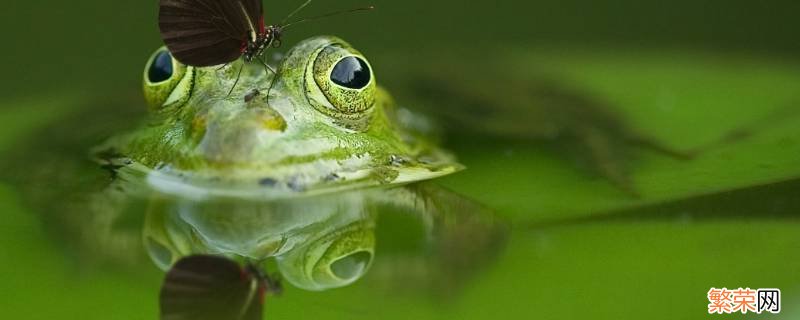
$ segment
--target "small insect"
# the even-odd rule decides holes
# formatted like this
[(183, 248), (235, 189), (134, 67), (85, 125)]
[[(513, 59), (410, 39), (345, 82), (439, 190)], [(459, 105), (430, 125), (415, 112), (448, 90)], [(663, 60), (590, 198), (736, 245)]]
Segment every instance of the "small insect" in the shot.
[(161, 319), (188, 320), (205, 320), (234, 319), (249, 320), (262, 319), (263, 306), (266, 293), (280, 294), (281, 288), (280, 283), (275, 280), (264, 275), (256, 265), (250, 263), (243, 267), (228, 258), (209, 255), (193, 255), (181, 259), (169, 270), (162, 285), (160, 293), (160, 309)]
[(249, 103), (259, 95), (262, 93), (258, 90), (259, 89), (253, 88), (245, 95), (244, 99), (245, 103)]
[[(159, 11), (159, 26), (162, 37), (168, 49), (177, 60), (186, 65), (197, 67), (205, 67), (219, 65), (226, 65), (241, 57), (246, 62), (251, 62), (257, 59), (269, 70), (275, 73), (261, 57), (268, 47), (280, 47), (282, 34), (288, 27), (302, 22), (348, 12), (370, 10), (374, 7), (368, 7), (336, 12), (309, 18), (304, 18), (291, 22), (286, 22), (309, 4), (312, 0), (308, 0), (288, 15), (279, 25), (266, 25), (264, 20), (262, 0), (160, 0)], [(240, 68), (234, 87), (238, 82), (242, 69)]]

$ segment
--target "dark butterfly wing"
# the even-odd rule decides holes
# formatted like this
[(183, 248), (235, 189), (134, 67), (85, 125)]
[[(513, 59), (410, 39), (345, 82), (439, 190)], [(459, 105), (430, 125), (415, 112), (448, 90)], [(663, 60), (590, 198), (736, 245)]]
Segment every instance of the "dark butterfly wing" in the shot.
[(252, 41), (252, 34), (261, 30), (263, 23), (262, 5), (260, 0), (160, 0), (159, 19), (159, 26), (163, 40), (174, 57), (185, 64), (198, 67), (203, 67), (227, 63), (235, 60), (241, 56), (243, 47), (247, 41)]
[(184, 258), (179, 261), (169, 270), (163, 283), (160, 294), (160, 311), (162, 320), (252, 320), (261, 319), (263, 297), (260, 289), (262, 282), (252, 273), (247, 271), (231, 260), (220, 257), (204, 255), (196, 255)]

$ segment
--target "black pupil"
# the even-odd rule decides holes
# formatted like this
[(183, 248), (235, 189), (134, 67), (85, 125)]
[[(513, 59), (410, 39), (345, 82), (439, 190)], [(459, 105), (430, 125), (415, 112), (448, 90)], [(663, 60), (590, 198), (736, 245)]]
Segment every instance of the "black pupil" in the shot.
[(370, 81), (370, 71), (368, 65), (361, 59), (357, 57), (351, 56), (341, 60), (335, 65), (331, 75), (331, 80), (335, 83), (341, 86), (353, 89), (360, 89), (366, 86)]
[(162, 82), (168, 80), (172, 76), (173, 72), (173, 68), (171, 55), (166, 51), (161, 51), (154, 60), (150, 67), (148, 74), (149, 80), (152, 83), (157, 83)]

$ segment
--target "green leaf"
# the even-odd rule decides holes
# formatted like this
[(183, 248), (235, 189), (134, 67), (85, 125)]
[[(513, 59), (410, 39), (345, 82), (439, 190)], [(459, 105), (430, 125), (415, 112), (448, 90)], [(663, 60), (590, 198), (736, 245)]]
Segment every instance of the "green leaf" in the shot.
[(800, 176), (800, 65), (761, 57), (738, 57), (631, 49), (627, 51), (550, 50), (533, 49), (513, 51), (506, 60), (520, 67), (510, 70), (521, 73), (544, 72), (613, 106), (638, 130), (680, 150), (687, 150), (709, 145), (736, 129), (747, 128), (752, 134), (743, 140), (716, 145), (690, 160), (678, 160), (642, 150), (630, 165), (634, 187), (643, 195), (639, 199), (626, 194), (602, 178), (588, 176), (540, 144), (505, 141), (482, 141), (455, 142), (453, 146), (468, 170), (444, 180), (444, 184), (473, 197), (517, 221), (539, 222), (593, 215), (601, 213), (793, 179)]

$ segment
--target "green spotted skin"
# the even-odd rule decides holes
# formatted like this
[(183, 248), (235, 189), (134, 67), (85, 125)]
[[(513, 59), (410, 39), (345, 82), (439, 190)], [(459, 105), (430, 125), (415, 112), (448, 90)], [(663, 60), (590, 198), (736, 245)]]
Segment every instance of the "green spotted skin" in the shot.
[[(213, 189), (259, 189), (258, 195), (312, 193), (379, 185), (400, 184), (434, 178), (457, 171), (461, 168), (450, 155), (435, 146), (421, 133), (405, 128), (397, 121), (397, 112), (390, 94), (377, 84), (374, 70), (365, 56), (343, 40), (333, 37), (317, 37), (303, 41), (290, 50), (277, 68), (277, 76), (260, 65), (238, 61), (225, 66), (198, 68), (184, 65), (170, 57), (171, 66), (153, 65), (158, 61), (165, 61), (166, 48), (159, 48), (149, 60), (144, 71), (144, 93), (150, 112), (149, 122), (136, 131), (113, 138), (98, 148), (98, 154), (110, 154), (130, 160), (163, 176), (181, 179), (179, 183)], [(360, 62), (358, 81), (342, 85), (334, 79), (347, 78), (346, 68), (339, 64)], [(153, 67), (172, 71), (167, 79), (152, 79)]]

